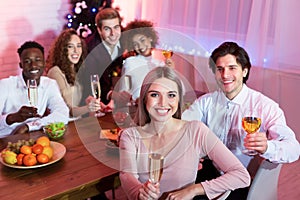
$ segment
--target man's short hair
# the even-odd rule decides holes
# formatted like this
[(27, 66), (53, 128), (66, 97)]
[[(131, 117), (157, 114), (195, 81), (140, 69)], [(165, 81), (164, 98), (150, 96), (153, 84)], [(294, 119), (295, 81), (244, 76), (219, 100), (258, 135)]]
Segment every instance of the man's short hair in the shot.
[(101, 10), (97, 13), (97, 14), (95, 18), (95, 22), (97, 27), (101, 28), (102, 26), (102, 21), (104, 20), (117, 18), (119, 19), (119, 23), (121, 26), (121, 21), (122, 21), (119, 13), (116, 9), (112, 8), (105, 8)]
[(32, 48), (36, 48), (40, 49), (43, 55), (44, 55), (44, 47), (38, 43), (34, 41), (27, 41), (23, 44), (22, 44), (20, 48), (19, 47), (17, 51), (19, 55), (20, 58), (22, 53), (22, 52), (27, 49)]

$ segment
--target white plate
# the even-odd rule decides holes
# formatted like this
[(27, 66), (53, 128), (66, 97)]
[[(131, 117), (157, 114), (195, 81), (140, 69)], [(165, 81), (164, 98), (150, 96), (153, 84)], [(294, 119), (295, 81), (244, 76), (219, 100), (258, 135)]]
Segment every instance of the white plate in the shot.
[(60, 143), (52, 141), (50, 141), (50, 144), (54, 151), (53, 153), (53, 157), (52, 157), (50, 162), (43, 164), (39, 164), (32, 166), (24, 166), (14, 165), (8, 164), (3, 161), (2, 157), (0, 157), (0, 162), (4, 165), (12, 168), (23, 169), (29, 169), (38, 168), (53, 164), (54, 163), (58, 161), (63, 158), (66, 152), (66, 149), (64, 145)]

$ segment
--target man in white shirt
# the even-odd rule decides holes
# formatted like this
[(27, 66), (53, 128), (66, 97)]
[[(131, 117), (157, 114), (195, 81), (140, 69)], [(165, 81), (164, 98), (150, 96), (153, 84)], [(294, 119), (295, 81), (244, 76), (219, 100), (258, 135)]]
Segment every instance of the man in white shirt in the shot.
[[(299, 144), (295, 137), (294, 132), (287, 126), (285, 117), (283, 111), (276, 102), (259, 92), (247, 87), (246, 82), (249, 76), (251, 65), (249, 57), (246, 51), (236, 43), (232, 42), (225, 42), (213, 51), (210, 57), (209, 65), (215, 75), (215, 79), (219, 87), (219, 90), (199, 97), (182, 115), (182, 118), (186, 120), (199, 120), (206, 124), (241, 161), (245, 167), (249, 167), (249, 164), (254, 157), (243, 153), (243, 149), (253, 150), (257, 152), (259, 156), (272, 162), (277, 163), (288, 163), (298, 160), (300, 152)], [(245, 132), (242, 127), (242, 119), (246, 114), (248, 110), (255, 111), (261, 119), (261, 125), (259, 130), (252, 134), (248, 134), (245, 138)]]
[[(231, 42), (226, 42), (214, 50), (210, 58), (210, 67), (215, 75), (216, 82), (221, 90), (202, 96), (193, 103), (190, 108), (183, 113), (183, 119), (192, 120), (200, 120), (206, 124), (240, 159), (247, 167), (251, 157), (240, 152), (244, 145), (247, 149), (257, 151), (260, 156), (273, 162), (280, 163), (293, 162), (299, 158), (299, 144), (295, 137), (294, 132), (287, 126), (284, 114), (282, 110), (277, 103), (259, 92), (247, 87), (246, 82), (249, 76), (251, 65), (249, 57), (246, 51), (235, 43)], [(260, 130), (253, 134), (249, 134), (243, 142), (243, 134), (245, 133), (242, 127), (242, 120), (243, 114), (248, 110), (252, 110), (258, 112), (261, 119), (261, 125)]]
[[(20, 61), (19, 65), (22, 70), (22, 75), (14, 76), (0, 80), (0, 89), (1, 93), (0, 104), (0, 138), (1, 138), (14, 134), (22, 134), (41, 129), (44, 126), (53, 122), (62, 122), (66, 124), (68, 122), (69, 110), (61, 96), (57, 83), (53, 80), (46, 77), (42, 76), (45, 67), (44, 54), (44, 48), (39, 43), (32, 41), (26, 41), (18, 50)], [(34, 107), (30, 105), (28, 96), (27, 81), (30, 79), (35, 79), (37, 83), (38, 87), (37, 91), (38, 95), (37, 105)], [(44, 115), (46, 111), (51, 111), (46, 115)]]

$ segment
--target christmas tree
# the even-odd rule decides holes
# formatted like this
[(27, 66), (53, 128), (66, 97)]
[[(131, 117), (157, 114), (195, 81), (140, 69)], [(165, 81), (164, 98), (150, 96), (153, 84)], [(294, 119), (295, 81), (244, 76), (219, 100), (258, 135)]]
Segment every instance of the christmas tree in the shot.
[(111, 7), (112, 1), (113, 0), (83, 0), (85, 1), (79, 0), (71, 0), (70, 2), (72, 5), (72, 13), (67, 15), (66, 17), (68, 21), (66, 27), (76, 29), (78, 34), (80, 37), (85, 38), (87, 37), (95, 31), (96, 31), (95, 17), (99, 10), (104, 8)]

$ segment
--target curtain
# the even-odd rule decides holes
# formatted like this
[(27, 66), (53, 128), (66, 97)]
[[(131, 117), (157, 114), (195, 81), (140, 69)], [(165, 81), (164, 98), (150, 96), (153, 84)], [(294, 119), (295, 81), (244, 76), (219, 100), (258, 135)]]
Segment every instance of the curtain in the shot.
[[(247, 83), (250, 87), (260, 91), (276, 101), (282, 108), (285, 112), (288, 124), (294, 129), (296, 133), (300, 133), (300, 128), (297, 121), (300, 108), (297, 102), (300, 96), (298, 87), (300, 80), (300, 64), (298, 61), (298, 55), (300, 44), (300, 11), (300, 1), (296, 0), (163, 0), (159, 1), (147, 0), (114, 0), (114, 5), (118, 5), (121, 9), (121, 14), (124, 18), (124, 26), (128, 22), (136, 18), (150, 20), (154, 22), (160, 34), (160, 41), (159, 48), (172, 48), (182, 60), (176, 60), (176, 67), (190, 82), (193, 88), (205, 92), (215, 90), (216, 84), (213, 75), (209, 69), (207, 63), (207, 57), (210, 55), (211, 51), (225, 41), (234, 41), (243, 47), (249, 54), (251, 60), (252, 66), (250, 77)], [(300, 142), (300, 134), (296, 135)], [(189, 65), (185, 65), (188, 61)]]
[[(250, 56), (253, 65), (260, 67), (284, 70), (293, 70), (300, 73), (300, 68), (295, 56), (300, 43), (299, 37), (300, 33), (300, 26), (298, 22), (300, 15), (298, 11), (300, 7), (300, 2), (296, 0), (192, 0), (165, 0), (161, 1), (145, 0), (115, 0), (113, 3), (121, 8), (121, 14), (124, 18), (124, 25), (135, 18), (140, 19), (145, 19), (153, 21), (157, 27), (168, 29), (179, 32), (191, 38), (206, 51), (210, 52), (220, 44), (225, 41), (233, 41), (237, 42), (246, 49)], [(192, 52), (194, 49), (184, 46), (185, 52)], [(174, 46), (185, 45), (176, 40)], [(168, 39), (172, 41), (172, 35), (168, 35)], [(161, 41), (163, 44), (169, 41)]]

